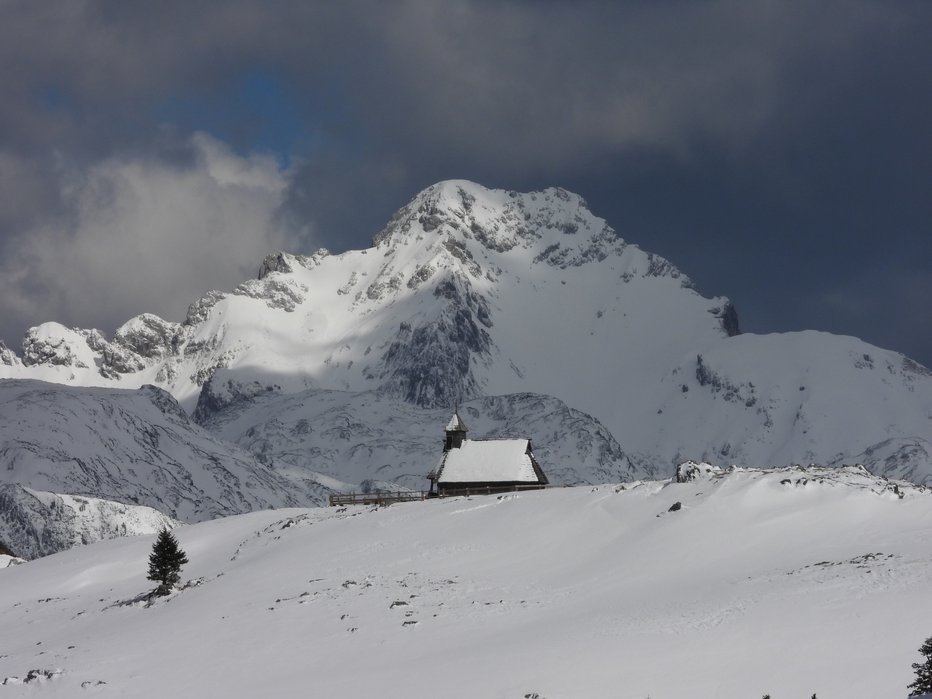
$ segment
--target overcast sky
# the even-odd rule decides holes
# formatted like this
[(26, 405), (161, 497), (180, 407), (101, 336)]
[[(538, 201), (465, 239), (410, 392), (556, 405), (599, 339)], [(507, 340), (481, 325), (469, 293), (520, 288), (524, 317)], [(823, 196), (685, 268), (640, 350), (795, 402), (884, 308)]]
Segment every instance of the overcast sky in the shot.
[(161, 2), (0, 0), (0, 337), (16, 349), (26, 328), (47, 320), (109, 331), (144, 310), (180, 321), (188, 304), (210, 288), (229, 289), (254, 274), (266, 253), (280, 249), (307, 253), (323, 245), (335, 252), (365, 246), (393, 212), (426, 185), (453, 177), (523, 191), (556, 185), (578, 193), (627, 240), (666, 257), (692, 277), (704, 295), (727, 295), (735, 302), (744, 331), (765, 332), (812, 328), (853, 335), (932, 363), (932, 2), (695, 0), (609, 2), (413, 0)]

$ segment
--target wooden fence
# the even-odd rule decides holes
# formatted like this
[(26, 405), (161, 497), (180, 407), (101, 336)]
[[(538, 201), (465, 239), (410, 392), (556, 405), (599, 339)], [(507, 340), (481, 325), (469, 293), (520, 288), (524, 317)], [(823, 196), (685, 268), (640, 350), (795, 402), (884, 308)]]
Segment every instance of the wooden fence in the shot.
[(439, 497), (448, 497), (498, 494), (522, 491), (535, 490), (540, 490), (554, 486), (537, 484), (514, 484), (510, 485), (498, 486), (493, 485), (479, 486), (471, 486), (459, 488), (444, 487)]
[(388, 491), (384, 492), (362, 493), (350, 493), (346, 494), (330, 493), (329, 500), (330, 506), (354, 505), (386, 505), (398, 502), (404, 502), (425, 500), (429, 495), (427, 491), (411, 491), (395, 492)]
[(367, 493), (349, 493), (345, 494), (331, 493), (329, 497), (329, 506), (362, 505), (387, 505), (398, 502), (420, 501), (436, 497), (449, 497), (479, 495), (487, 495), (530, 490), (539, 490), (552, 487), (564, 487), (559, 486), (532, 484), (523, 485), (519, 484), (504, 486), (477, 486), (452, 489), (446, 487), (439, 496), (426, 491), (387, 491)]

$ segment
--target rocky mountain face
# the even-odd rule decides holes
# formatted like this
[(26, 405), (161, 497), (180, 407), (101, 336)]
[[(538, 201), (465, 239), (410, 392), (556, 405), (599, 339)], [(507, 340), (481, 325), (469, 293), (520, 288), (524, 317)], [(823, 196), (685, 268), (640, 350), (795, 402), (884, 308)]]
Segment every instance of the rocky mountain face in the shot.
[[(311, 473), (298, 482), (275, 471), (274, 464), (262, 463), (249, 454), (199, 428), (166, 391), (149, 386), (133, 391), (97, 388), (77, 388), (31, 381), (0, 381), (0, 461), (3, 482), (43, 492), (67, 494), (151, 507), (173, 518), (189, 522), (260, 509), (318, 503), (325, 490), (307, 483)], [(8, 505), (0, 517), (9, 517), (9, 512), (23, 511), (22, 496), (16, 509)], [(18, 554), (14, 542), (6, 541)], [(47, 502), (42, 507), (54, 507)]]
[[(230, 293), (210, 292), (191, 306), (183, 323), (170, 323), (147, 313), (127, 321), (109, 341), (96, 330), (69, 329), (52, 322), (33, 328), (24, 340), (21, 364), (6, 363), (0, 375), (39, 378), (75, 384), (135, 386), (150, 383), (163, 386), (192, 408), (205, 381), (220, 367), (262, 380), (280, 376), (288, 388), (316, 387), (345, 390), (379, 390), (422, 407), (446, 407), (478, 395), (532, 390), (552, 394), (551, 388), (574, 383), (545, 367), (555, 353), (571, 356), (588, 353), (607, 338), (628, 338), (621, 346), (643, 358), (650, 354), (635, 330), (643, 320), (662, 316), (671, 302), (680, 308), (674, 323), (658, 326), (658, 341), (690, 332), (707, 339), (737, 333), (737, 317), (726, 299), (707, 300), (695, 293), (689, 280), (669, 262), (626, 243), (577, 196), (556, 188), (532, 194), (488, 190), (468, 182), (445, 182), (424, 191), (394, 216), (369, 249), (330, 256), (324, 249), (311, 256), (275, 254), (263, 261), (257, 279), (246, 281)], [(540, 352), (543, 337), (548, 337), (549, 352)], [(570, 307), (585, 313), (560, 313)], [(571, 342), (553, 343), (560, 336)]]
[(156, 533), (163, 528), (172, 528), (179, 523), (151, 507), (129, 505), (100, 499), (35, 491), (16, 484), (0, 484), (0, 541), (6, 542), (7, 549), (20, 558), (31, 559), (68, 549), (74, 546), (117, 537)]
[(890, 479), (903, 480), (928, 485), (932, 485), (928, 464), (932, 464), (932, 444), (929, 440), (916, 437), (911, 438), (896, 438), (885, 440), (870, 447), (852, 458), (848, 457), (837, 458), (829, 464), (836, 467), (846, 462), (870, 464), (871, 471)]
[[(229, 292), (211, 292), (192, 304), (184, 321), (175, 324), (145, 313), (129, 321), (108, 339), (98, 332), (47, 323), (29, 331), (20, 356), (0, 347), (0, 377), (28, 377), (69, 384), (133, 387), (155, 383), (170, 392), (203, 423), (242, 444), (253, 427), (271, 445), (250, 450), (283, 459), (290, 441), (321, 459), (315, 468), (345, 482), (359, 482), (367, 448), (343, 475), (335, 465), (348, 455), (327, 438), (291, 435), (298, 421), (284, 420), (281, 430), (254, 411), (255, 423), (233, 430), (227, 421), (230, 389), (244, 400), (264, 405), (264, 394), (303, 400), (311, 435), (327, 431), (331, 391), (349, 392), (343, 412), (358, 410), (373, 392), (389, 404), (377, 419), (361, 418), (383, 440), (408, 430), (427, 435), (435, 428), (419, 422), (434, 417), (418, 410), (446, 410), (468, 402), (478, 410), (485, 396), (496, 396), (523, 421), (514, 428), (524, 435), (544, 400), (595, 419), (624, 456), (598, 465), (587, 456), (565, 478), (585, 482), (613, 474), (671, 473), (675, 464), (690, 458), (723, 464), (864, 463), (881, 473), (905, 474), (922, 483), (932, 478), (928, 445), (932, 440), (932, 373), (904, 357), (851, 338), (816, 332), (757, 335), (740, 334), (737, 314), (727, 298), (704, 298), (672, 263), (624, 241), (577, 196), (557, 188), (526, 194), (488, 189), (465, 181), (449, 181), (425, 189), (394, 215), (370, 248), (331, 255), (323, 249), (310, 256), (275, 253), (262, 262), (258, 276)], [(420, 458), (400, 457), (391, 479), (406, 484)], [(319, 432), (310, 417), (325, 421)], [(542, 434), (567, 434), (547, 427)]]

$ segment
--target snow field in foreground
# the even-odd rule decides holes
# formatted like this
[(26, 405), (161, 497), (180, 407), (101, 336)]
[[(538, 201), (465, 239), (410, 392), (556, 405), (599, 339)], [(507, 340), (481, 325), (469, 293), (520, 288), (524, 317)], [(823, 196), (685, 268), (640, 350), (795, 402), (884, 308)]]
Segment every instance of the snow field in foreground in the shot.
[(905, 697), (920, 643), (932, 633), (932, 494), (912, 488), (899, 500), (880, 481), (848, 472), (821, 482), (805, 473), (738, 471), (710, 481), (670, 484), (652, 482), (412, 503), (381, 509), (360, 508), (265, 511), (178, 528), (174, 532), (190, 560), (181, 577), (201, 582), (147, 607), (135, 598), (153, 587), (144, 577), (153, 536), (120, 539), (75, 549), (0, 571), (0, 677), (13, 697), (31, 690), (11, 686), (33, 669), (50, 671), (53, 677), (38, 679), (43, 696), (223, 697), (522, 697), (536, 692), (542, 699), (680, 697), (743, 699), (769, 693), (776, 699)]

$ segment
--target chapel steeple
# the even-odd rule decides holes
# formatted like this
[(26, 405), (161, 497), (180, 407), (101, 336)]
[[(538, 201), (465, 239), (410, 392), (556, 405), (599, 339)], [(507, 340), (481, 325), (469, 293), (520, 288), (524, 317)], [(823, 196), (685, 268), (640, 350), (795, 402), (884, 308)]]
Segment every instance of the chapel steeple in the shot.
[(445, 428), (446, 437), (445, 442), (444, 451), (448, 451), (451, 449), (457, 449), (461, 447), (464, 440), (465, 440), (468, 429), (462, 420), (457, 411), (455, 411), (453, 416)]

